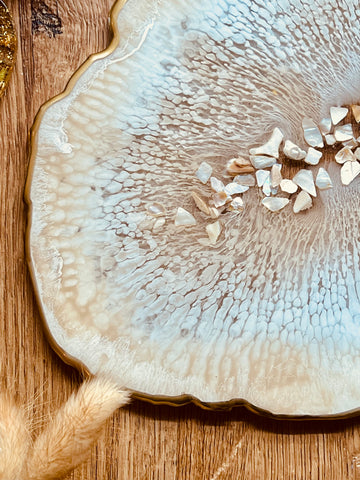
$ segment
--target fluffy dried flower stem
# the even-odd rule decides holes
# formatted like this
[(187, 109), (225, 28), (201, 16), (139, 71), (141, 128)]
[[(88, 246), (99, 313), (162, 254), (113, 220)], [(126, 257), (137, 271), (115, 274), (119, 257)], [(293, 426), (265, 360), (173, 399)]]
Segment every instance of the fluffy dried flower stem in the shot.
[(23, 480), (22, 473), (27, 456), (31, 441), (30, 433), (28, 427), (28, 419), (24, 409), (19, 407), (14, 404), (9, 395), (5, 394), (0, 394), (0, 480)]
[(126, 404), (130, 398), (128, 394), (109, 381), (96, 378), (84, 383), (75, 394), (72, 394), (68, 401), (62, 406), (35, 441), (29, 455), (26, 480), (47, 480), (61, 478), (86, 459), (90, 448), (100, 435), (105, 422), (116, 409)]

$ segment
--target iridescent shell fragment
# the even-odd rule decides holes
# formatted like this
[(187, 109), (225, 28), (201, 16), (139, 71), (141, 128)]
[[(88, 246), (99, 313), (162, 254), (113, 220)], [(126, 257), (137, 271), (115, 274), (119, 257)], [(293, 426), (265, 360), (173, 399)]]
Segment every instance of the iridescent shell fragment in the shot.
[(222, 181), (221, 181), (215, 177), (211, 177), (210, 180), (212, 190), (218, 193), (224, 191), (225, 187)]
[(302, 129), (303, 127), (305, 141), (312, 147), (317, 147), (322, 148), (324, 145), (322, 135), (319, 129), (313, 120), (308, 118), (304, 118), (302, 122)]
[(340, 121), (344, 119), (348, 113), (348, 108), (344, 107), (332, 107), (330, 108), (330, 112), (332, 123), (333, 125), (337, 125)]
[(161, 204), (157, 202), (155, 202), (150, 204), (149, 204), (145, 207), (148, 214), (152, 216), (157, 217), (166, 215), (166, 211), (165, 207)]
[(322, 156), (322, 152), (319, 151), (311, 147), (310, 147), (307, 152), (305, 159), (304, 158), (305, 163), (312, 165), (317, 165), (319, 162)]
[(283, 140), (284, 136), (281, 130), (277, 126), (273, 132), (269, 140), (263, 145), (259, 147), (250, 149), (250, 155), (267, 155), (271, 157), (279, 158), (279, 148)]
[(303, 169), (301, 169), (292, 179), (295, 184), (296, 184), (305, 191), (311, 195), (315, 197), (316, 197), (316, 191), (312, 171)]
[(343, 125), (335, 127), (334, 134), (336, 141), (341, 142), (347, 141), (352, 139), (354, 134), (353, 129), (351, 124), (345, 124), (347, 125)]
[(235, 197), (231, 202), (230, 205), (231, 209), (237, 211), (242, 211), (244, 208), (244, 204), (243, 199), (239, 197)]
[(225, 186), (224, 191), (226, 194), (231, 195), (240, 194), (246, 192), (248, 189), (249, 191), (249, 186), (245, 186), (240, 184), (236, 182), (231, 182)]
[(356, 161), (346, 161), (343, 165), (341, 169), (341, 180), (344, 185), (348, 185), (359, 175), (360, 171), (360, 163)]
[(329, 134), (331, 132), (332, 124), (331, 118), (324, 118), (320, 121), (319, 126), (319, 128), (322, 134), (325, 135)]
[(262, 155), (251, 155), (250, 158), (252, 165), (257, 169), (261, 169), (265, 168), (270, 167), (276, 163), (276, 158)]
[(325, 140), (327, 145), (329, 146), (333, 146), (336, 142), (337, 141), (334, 135), (332, 134), (329, 134), (325, 135)]
[(262, 199), (262, 203), (263, 205), (272, 212), (276, 212), (282, 209), (289, 203), (289, 199), (285, 198), (277, 197), (270, 197)]
[(290, 140), (286, 140), (284, 148), (284, 153), (287, 157), (292, 159), (295, 160), (300, 160), (304, 159), (306, 155), (306, 151), (302, 150), (299, 146), (295, 144), (291, 141)]
[(192, 198), (193, 198), (195, 203), (199, 210), (206, 214), (206, 215), (210, 215), (210, 208), (208, 203), (206, 200), (206, 199), (196, 192), (191, 192)]
[(236, 182), (242, 185), (251, 187), (255, 185), (255, 178), (254, 176), (250, 174), (245, 174), (247, 175), (239, 175), (235, 177), (234, 178), (234, 182)]
[(316, 177), (316, 186), (321, 190), (325, 190), (333, 187), (333, 184), (329, 175), (327, 171), (322, 167), (320, 167)]
[(357, 159), (356, 158), (351, 148), (347, 147), (343, 147), (335, 156), (336, 163), (343, 164), (347, 161), (354, 161)]
[(280, 187), (283, 192), (286, 192), (291, 194), (296, 192), (298, 189), (298, 187), (292, 180), (288, 179), (283, 179), (280, 183)]
[(271, 180), (271, 187), (274, 188), (278, 187), (280, 184), (282, 180), (281, 169), (282, 169), (282, 165), (280, 164), (276, 164), (272, 166), (271, 171), (271, 176), (270, 174)]
[(312, 205), (312, 200), (311, 196), (305, 191), (303, 190), (297, 195), (293, 208), (294, 213), (298, 213), (305, 210), (309, 209)]
[(270, 172), (266, 170), (260, 169), (261, 170), (257, 170), (256, 173), (257, 185), (260, 187), (262, 187), (267, 179), (270, 177)]
[(206, 184), (212, 174), (212, 168), (208, 163), (204, 162), (203, 161), (197, 170), (196, 173), (197, 178), (203, 183)]
[(191, 226), (196, 225), (196, 221), (192, 214), (180, 206), (177, 210), (175, 218), (175, 225), (178, 226)]
[(217, 219), (217, 221), (211, 224), (209, 224), (206, 226), (206, 230), (208, 234), (209, 238), (211, 244), (215, 245), (221, 232), (221, 225), (219, 221)]
[(352, 105), (352, 111), (355, 119), (358, 124), (360, 121), (360, 105)]

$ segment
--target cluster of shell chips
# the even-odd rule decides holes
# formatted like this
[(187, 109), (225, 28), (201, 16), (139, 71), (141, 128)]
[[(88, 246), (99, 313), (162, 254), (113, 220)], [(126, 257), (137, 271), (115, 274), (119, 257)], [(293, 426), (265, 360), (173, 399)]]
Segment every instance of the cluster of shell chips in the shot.
[[(318, 126), (311, 118), (303, 118), (302, 123), (304, 139), (308, 146), (306, 151), (288, 139), (284, 141), (284, 134), (276, 126), (270, 138), (265, 144), (249, 150), (249, 158), (238, 157), (230, 159), (226, 166), (226, 174), (233, 178), (227, 183), (213, 176), (213, 169), (207, 162), (202, 162), (196, 172), (197, 177), (203, 185), (210, 185), (211, 196), (194, 191), (191, 194), (197, 208), (216, 221), (207, 225), (206, 229), (209, 239), (208, 244), (215, 244), (221, 232), (221, 224), (217, 217), (226, 211), (241, 212), (244, 208), (244, 201), (242, 195), (252, 187), (258, 187), (263, 194), (262, 205), (272, 212), (278, 212), (288, 205), (293, 196), (296, 196), (292, 206), (294, 214), (310, 209), (313, 204), (313, 198), (317, 196), (317, 189), (326, 190), (333, 187), (333, 182), (325, 168), (319, 167), (314, 175), (314, 169), (319, 163), (323, 155), (322, 149), (326, 146), (342, 147), (334, 156), (335, 161), (341, 165), (341, 183), (348, 186), (360, 173), (360, 137), (355, 138), (352, 123), (343, 123), (350, 110), (346, 107), (331, 107), (329, 117), (322, 119)], [(196, 220), (192, 214), (180, 206), (175, 217), (175, 226), (191, 226), (196, 224)], [(281, 153), (285, 160), (299, 165), (299, 169), (291, 179), (282, 175), (283, 164), (279, 160)], [(360, 123), (360, 106), (352, 104), (351, 109), (356, 122)]]

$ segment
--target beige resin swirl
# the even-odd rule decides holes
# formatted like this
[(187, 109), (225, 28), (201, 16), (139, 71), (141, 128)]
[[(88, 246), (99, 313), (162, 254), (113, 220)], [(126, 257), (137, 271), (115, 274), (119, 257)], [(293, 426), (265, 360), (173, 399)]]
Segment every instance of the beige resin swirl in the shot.
[[(244, 211), (221, 214), (221, 232), (212, 246), (207, 240), (208, 217), (195, 206), (191, 191), (207, 194), (210, 186), (201, 184), (195, 174), (202, 161), (210, 164), (216, 177), (222, 178), (227, 161), (264, 142), (276, 126), (303, 148), (301, 121), (306, 116), (317, 122), (328, 114), (330, 106), (350, 104), (360, 100), (359, 12), (356, 0), (335, 0), (333, 8), (320, 1), (172, 0), (129, 0), (116, 19), (121, 39), (113, 53), (92, 63), (77, 79), (68, 95), (49, 105), (41, 119), (33, 147), (32, 174), (29, 180), (29, 200), (32, 204), (30, 240), (31, 265), (49, 331), (62, 349), (94, 373), (102, 373), (131, 389), (155, 396), (190, 394), (204, 402), (223, 402), (238, 398), (276, 414), (301, 415), (337, 415), (360, 408), (360, 296), (359, 241), (360, 203), (358, 178), (348, 187), (341, 186), (339, 169), (320, 161), (330, 174), (335, 188), (319, 192), (312, 209), (294, 216), (291, 206), (273, 214), (261, 206), (261, 195), (253, 188), (244, 197)], [(179, 208), (188, 211), (197, 224), (180, 227), (173, 222)]]

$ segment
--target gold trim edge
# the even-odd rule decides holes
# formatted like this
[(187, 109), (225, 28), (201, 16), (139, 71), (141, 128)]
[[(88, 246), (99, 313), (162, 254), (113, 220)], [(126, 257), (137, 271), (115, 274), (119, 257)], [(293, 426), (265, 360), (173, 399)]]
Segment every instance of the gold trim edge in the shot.
[[(109, 21), (110, 34), (113, 36), (108, 47), (102, 51), (91, 55), (72, 75), (64, 91), (50, 99), (40, 107), (30, 131), (30, 157), (24, 195), (25, 202), (28, 208), (25, 241), (26, 258), (28, 265), (36, 299), (46, 337), (51, 347), (64, 363), (76, 368), (85, 378), (89, 378), (93, 375), (82, 362), (68, 354), (55, 340), (46, 321), (46, 317), (37, 282), (34, 265), (31, 257), (30, 240), (30, 235), (32, 223), (32, 205), (30, 194), (36, 155), (36, 143), (40, 124), (46, 110), (52, 105), (70, 94), (77, 81), (81, 76), (94, 62), (111, 54), (119, 44), (120, 36), (117, 25), (117, 17), (128, 0), (116, 0), (110, 12)], [(227, 412), (237, 407), (245, 407), (249, 412), (266, 417), (273, 420), (299, 421), (314, 420), (318, 421), (348, 419), (353, 418), (360, 415), (360, 407), (352, 410), (337, 414), (321, 415), (299, 415), (277, 414), (254, 405), (244, 399), (237, 398), (221, 402), (205, 402), (189, 394), (185, 394), (176, 396), (152, 395), (143, 392), (130, 390), (133, 399), (147, 402), (153, 405), (165, 405), (173, 407), (178, 407), (193, 404), (205, 410)]]

